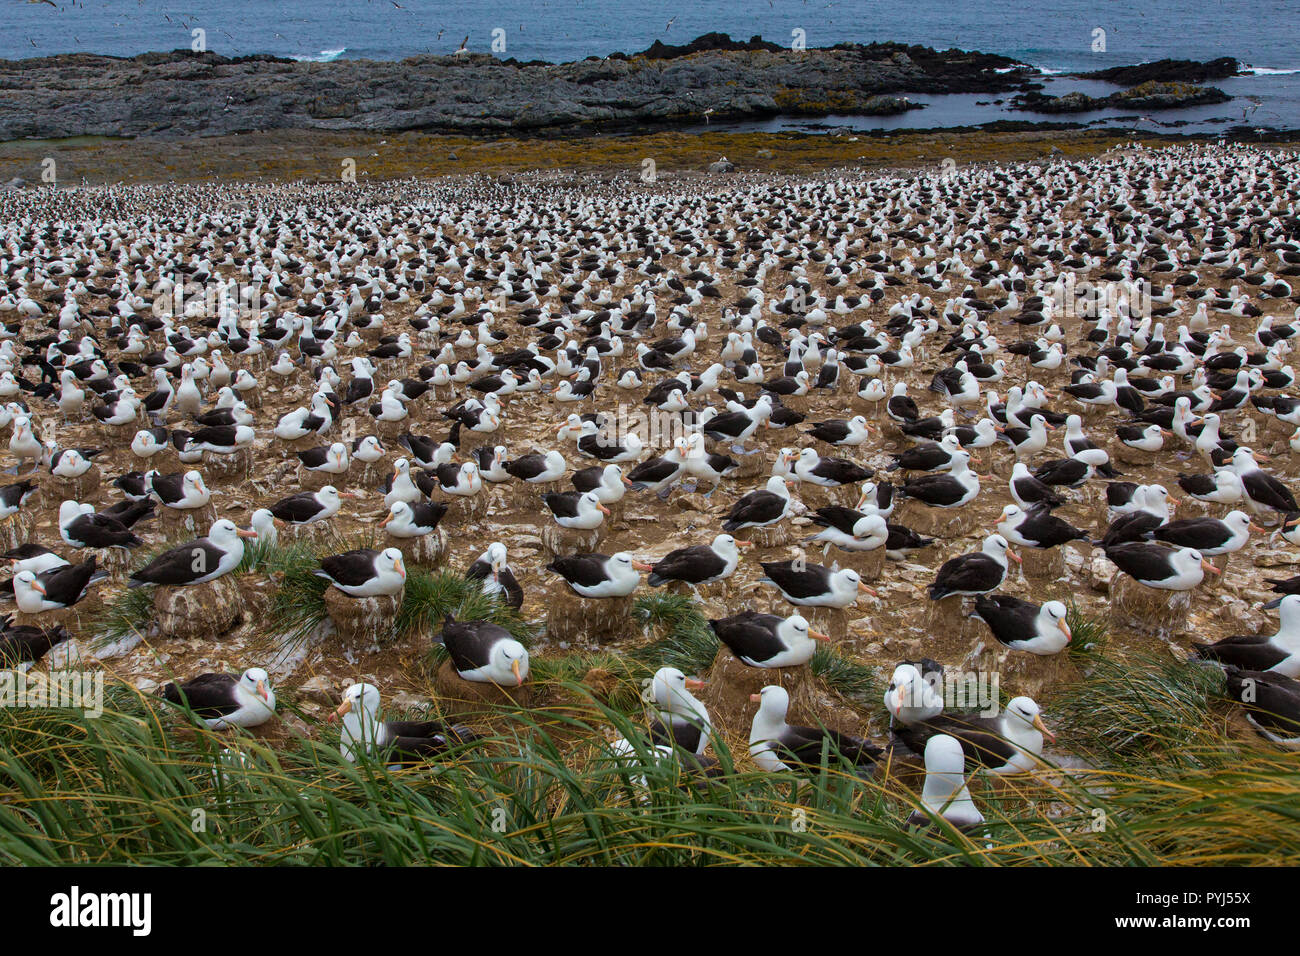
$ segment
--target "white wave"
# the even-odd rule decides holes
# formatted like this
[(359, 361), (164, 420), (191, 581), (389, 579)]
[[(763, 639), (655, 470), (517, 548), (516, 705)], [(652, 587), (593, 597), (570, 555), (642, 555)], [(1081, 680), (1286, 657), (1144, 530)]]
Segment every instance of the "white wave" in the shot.
[(346, 51), (346, 47), (341, 48), (322, 50), (316, 55), (304, 55), (291, 57), (293, 59), (302, 62), (329, 62), (335, 60)]
[(1260, 75), (1264, 76), (1281, 75), (1288, 75), (1300, 73), (1300, 68), (1281, 69), (1275, 68), (1243, 66), (1242, 72), (1249, 75)]
[(1043, 75), (1057, 75), (1065, 73), (1065, 70), (1052, 69), (1043, 67), (1036, 67), (1030, 64), (1018, 62), (1011, 67), (997, 68), (993, 72), (1000, 74), (1004, 74), (1019, 70), (1031, 70)]

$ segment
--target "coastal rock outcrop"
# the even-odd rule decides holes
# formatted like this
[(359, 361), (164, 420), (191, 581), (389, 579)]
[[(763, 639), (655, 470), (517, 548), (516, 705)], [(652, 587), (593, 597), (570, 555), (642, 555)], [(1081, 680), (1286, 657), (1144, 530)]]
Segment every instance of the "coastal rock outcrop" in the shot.
[(1013, 102), (1012, 109), (1030, 112), (1052, 114), (1080, 113), (1107, 109), (1156, 110), (1184, 108), (1197, 105), (1227, 102), (1231, 97), (1218, 88), (1195, 86), (1178, 82), (1150, 82), (1103, 97), (1092, 97), (1076, 91), (1057, 96), (1046, 95), (1036, 91), (1017, 96)]
[(658, 43), (643, 52), (557, 64), (500, 60), (485, 54), (454, 56), (423, 55), (396, 62), (361, 60), (302, 62), (269, 56), (228, 57), (182, 50), (126, 58), (81, 54), (0, 62), (0, 140), (80, 136), (157, 137), (217, 136), (257, 130), (323, 130), (556, 133), (770, 117), (775, 115), (886, 114), (921, 108), (898, 93), (1007, 93), (1027, 90), (1035, 71), (1006, 57), (958, 50), (943, 51), (899, 44), (844, 45), (795, 51), (759, 38), (736, 42), (722, 34), (709, 34), (678, 48)]

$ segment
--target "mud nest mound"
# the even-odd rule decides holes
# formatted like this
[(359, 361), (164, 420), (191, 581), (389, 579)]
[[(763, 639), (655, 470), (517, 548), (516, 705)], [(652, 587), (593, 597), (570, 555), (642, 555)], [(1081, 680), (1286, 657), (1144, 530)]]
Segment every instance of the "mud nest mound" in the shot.
[(182, 640), (193, 639), (216, 639), (228, 633), (243, 620), (244, 602), (239, 588), (231, 575), (224, 575), (214, 580), (199, 584), (178, 587), (156, 586), (153, 595), (156, 622), (161, 636)]
[(217, 518), (214, 503), (210, 501), (200, 507), (188, 509), (179, 509), (165, 506), (158, 508), (156, 512), (158, 529), (168, 541), (182, 541), (206, 535)]
[(549, 640), (571, 644), (610, 644), (631, 640), (640, 636), (641, 628), (632, 615), (635, 602), (634, 596), (592, 599), (579, 596), (565, 583), (561, 582), (553, 588), (548, 597), (549, 609), (547, 619), (546, 635)]
[(1113, 626), (1173, 643), (1175, 637), (1186, 630), (1192, 601), (1190, 591), (1173, 591), (1145, 586), (1124, 572), (1116, 571), (1110, 582), (1110, 619)]
[(491, 682), (468, 681), (459, 675), (451, 660), (447, 658), (435, 673), (434, 686), (442, 714), (449, 721), (464, 721), (476, 725), (488, 724), (494, 727), (506, 723), (511, 714), (526, 710), (534, 704), (537, 694), (535, 685), (527, 680), (521, 685), (508, 687)]
[(334, 627), (337, 643), (346, 648), (369, 651), (388, 641), (394, 633), (394, 624), (402, 599), (402, 594), (358, 598), (349, 596), (331, 584), (324, 592), (324, 602), (327, 614)]

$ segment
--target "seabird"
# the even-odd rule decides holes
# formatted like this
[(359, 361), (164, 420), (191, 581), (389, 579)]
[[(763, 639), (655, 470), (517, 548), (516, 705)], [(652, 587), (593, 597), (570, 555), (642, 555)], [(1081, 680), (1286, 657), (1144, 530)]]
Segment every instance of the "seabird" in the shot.
[(947, 734), (935, 734), (926, 741), (924, 752), (925, 776), (919, 808), (912, 811), (907, 820), (909, 826), (928, 826), (939, 817), (960, 831), (976, 827), (985, 819), (972, 800), (965, 778), (965, 757), (961, 741)]
[(494, 542), (470, 565), (465, 574), (466, 579), (480, 581), (483, 593), (492, 596), (497, 596), (507, 606), (518, 610), (523, 604), (523, 591), (508, 563), (507, 548), (500, 542)]
[(320, 569), (315, 572), (317, 576), (325, 578), (346, 595), (357, 598), (399, 595), (405, 586), (406, 574), (403, 556), (400, 550), (391, 547), (379, 552), (373, 549), (357, 549), (322, 558)]
[(904, 661), (895, 668), (884, 694), (883, 701), (893, 720), (906, 724), (911, 724), (930, 719), (942, 713), (944, 706), (943, 696), (936, 684), (941, 686), (942, 670), (940, 666), (931, 661), (912, 662)]
[(224, 673), (204, 673), (184, 683), (168, 683), (161, 688), (159, 695), (171, 703), (187, 707), (211, 729), (221, 730), (231, 727), (252, 728), (267, 722), (273, 716), (276, 705), (276, 696), (270, 686), (267, 672), (258, 666), (246, 669), (240, 677)]
[(970, 454), (963, 450), (952, 453), (952, 467), (947, 473), (926, 474), (907, 480), (898, 491), (900, 496), (916, 499), (932, 507), (948, 509), (962, 507), (978, 496), (980, 489), (979, 475), (969, 469)]
[(1190, 591), (1202, 582), (1205, 570), (1218, 575), (1219, 570), (1194, 549), (1173, 549), (1160, 544), (1139, 541), (1117, 544), (1105, 548), (1106, 557), (1122, 571), (1148, 587), (1177, 591)]
[(455, 621), (451, 615), (446, 615), (441, 633), (432, 638), (433, 642), (444, 646), (461, 679), (478, 683), (494, 683), (506, 687), (522, 685), (529, 673), (529, 656), (526, 648), (503, 627), (488, 621)]
[(915, 753), (923, 755), (930, 738), (943, 733), (960, 741), (968, 765), (983, 767), (995, 774), (1002, 775), (1025, 773), (1037, 767), (1044, 737), (1055, 739), (1043, 722), (1039, 706), (1030, 697), (1020, 696), (1012, 699), (1000, 714), (989, 717), (977, 715), (944, 715), (911, 724), (898, 724), (893, 729), (895, 736)]
[(268, 509), (275, 518), (292, 525), (308, 525), (327, 520), (340, 510), (343, 496), (333, 485), (326, 485), (314, 492), (300, 492), (282, 499), (270, 505)]
[(946, 597), (957, 595), (963, 596), (984, 594), (994, 590), (1002, 584), (1008, 568), (1008, 557), (1019, 562), (1019, 558), (1012, 552), (1006, 539), (1000, 534), (992, 534), (985, 538), (981, 551), (961, 555), (944, 562), (928, 590), (930, 600), (940, 600)]
[(1014, 464), (1009, 486), (1010, 495), (1022, 509), (1028, 510), (1040, 504), (1053, 509), (1065, 504), (1065, 499), (1052, 490), (1051, 486), (1041, 481), (1030, 473), (1027, 464), (1018, 461)]
[(619, 552), (613, 555), (606, 555), (598, 553), (576, 554), (556, 559), (546, 566), (547, 570), (559, 575), (566, 581), (574, 593), (589, 599), (624, 597), (632, 593), (640, 582), (639, 571), (650, 567), (635, 561), (628, 552)]
[(1275, 672), (1291, 678), (1300, 677), (1300, 595), (1286, 595), (1279, 600), (1279, 627), (1276, 633), (1269, 635), (1249, 635), (1228, 637), (1212, 644), (1193, 643), (1194, 657), (1248, 670)]
[(597, 527), (610, 512), (600, 501), (599, 497), (594, 491), (581, 494), (574, 492), (555, 492), (544, 494), (541, 499), (553, 515), (557, 524), (565, 528), (579, 530), (589, 530)]
[(975, 601), (975, 612), (989, 627), (994, 637), (1002, 644), (1013, 649), (1044, 656), (1055, 655), (1065, 648), (1073, 637), (1066, 620), (1067, 608), (1062, 601), (1048, 601), (1040, 606), (1008, 595), (978, 595)]
[(1226, 669), (1226, 694), (1245, 705), (1247, 721), (1265, 738), (1290, 749), (1300, 748), (1300, 683), (1275, 671), (1264, 672), (1240, 669), (1230, 666)]
[(239, 529), (230, 519), (218, 519), (211, 527), (207, 535), (166, 551), (132, 574), (128, 586), (133, 588), (148, 584), (167, 586), (186, 586), (205, 583), (229, 573), (239, 566), (243, 559), (245, 548), (242, 539), (258, 537), (255, 531)]
[(717, 534), (710, 545), (696, 545), (674, 550), (649, 567), (650, 572), (647, 582), (655, 588), (671, 581), (680, 581), (692, 586), (708, 584), (728, 578), (735, 570), (739, 562), (740, 548), (752, 547), (750, 542), (737, 540), (730, 533)]
[(441, 502), (419, 502), (412, 504), (402, 501), (398, 501), (391, 504), (389, 513), (380, 523), (380, 527), (385, 527), (389, 535), (397, 538), (410, 539), (424, 536), (433, 532), (447, 512), (447, 505)]
[(802, 559), (779, 562), (760, 562), (765, 574), (759, 581), (775, 586), (788, 603), (798, 606), (846, 608), (857, 601), (859, 590), (876, 597), (876, 591), (862, 582), (858, 573), (851, 569), (837, 569), (815, 564), (809, 564)]
[(730, 649), (735, 657), (751, 667), (776, 668), (799, 666), (807, 663), (812, 657), (819, 641), (827, 642), (831, 639), (826, 635), (811, 629), (806, 619), (797, 613), (784, 617), (747, 610), (726, 618), (710, 620), (710, 626), (720, 641)]
[(723, 522), (722, 527), (725, 531), (733, 533), (747, 528), (764, 527), (775, 524), (789, 515), (792, 502), (784, 477), (775, 475), (768, 479), (765, 488), (749, 492), (736, 502)]
[(1245, 512), (1235, 509), (1221, 519), (1206, 517), (1187, 519), (1167, 523), (1150, 532), (1153, 539), (1178, 547), (1193, 548), (1206, 557), (1236, 552), (1246, 545), (1251, 530), (1262, 531)]
[(650, 724), (650, 737), (653, 744), (681, 750), (698, 757), (704, 754), (712, 734), (712, 725), (707, 708), (690, 691), (705, 687), (705, 683), (697, 679), (689, 678), (678, 668), (667, 666), (656, 671), (650, 682), (650, 698), (655, 704), (656, 712)]
[(23, 663), (39, 661), (53, 647), (71, 639), (72, 635), (61, 625), (46, 627), (27, 625), (14, 625), (10, 616), (5, 616), (0, 622), (0, 668), (17, 668)]
[(424, 761), (444, 754), (448, 751), (479, 739), (476, 734), (464, 727), (447, 725), (440, 721), (401, 722), (397, 721), (380, 722), (379, 717), (380, 695), (377, 688), (370, 684), (358, 683), (350, 686), (344, 693), (342, 703), (329, 717), (330, 722), (341, 720), (340, 751), (349, 762), (356, 762), (360, 757), (374, 754), (390, 764)]
[(108, 577), (107, 572), (98, 570), (96, 558), (93, 554), (88, 560), (78, 565), (64, 564), (39, 573), (26, 569), (17, 572), (12, 578), (15, 600), (19, 610), (27, 615), (52, 610), (60, 610), (77, 604), (85, 595), (90, 584)]
[(996, 525), (998, 530), (1011, 544), (1036, 549), (1049, 549), (1076, 540), (1089, 540), (1090, 535), (1052, 514), (1049, 508), (1044, 505), (1038, 505), (1027, 510), (1013, 504), (1005, 507)]
[(787, 724), (786, 719), (789, 706), (789, 694), (782, 686), (769, 685), (749, 698), (760, 705), (752, 721), (749, 742), (749, 753), (759, 767), (769, 772), (788, 770), (807, 770), (819, 767), (825, 758), (832, 767), (840, 757), (857, 768), (871, 767), (883, 753), (881, 748), (869, 742), (831, 729), (811, 728)]

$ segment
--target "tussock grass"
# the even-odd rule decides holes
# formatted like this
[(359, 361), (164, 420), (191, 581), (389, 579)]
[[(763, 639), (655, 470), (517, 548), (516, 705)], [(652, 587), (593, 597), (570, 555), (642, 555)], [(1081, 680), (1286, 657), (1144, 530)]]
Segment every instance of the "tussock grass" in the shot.
[(828, 647), (819, 647), (810, 662), (812, 673), (843, 696), (862, 703), (879, 704), (885, 690), (885, 683), (874, 668), (845, 658)]
[(142, 634), (147, 630), (154, 613), (154, 589), (149, 585), (125, 589), (112, 601), (105, 604), (90, 622), (96, 636), (95, 644), (106, 645), (136, 634)]
[(903, 825), (916, 800), (878, 779), (862, 779), (829, 766), (808, 780), (737, 769), (723, 745), (716, 748), (723, 774), (703, 784), (673, 759), (659, 759), (638, 743), (633, 755), (616, 759), (601, 745), (606, 729), (635, 737), (631, 718), (593, 702), (569, 715), (520, 715), (513, 730), (458, 750), (432, 766), (393, 770), (371, 759), (352, 766), (339, 756), (334, 729), (323, 729), (321, 741), (298, 737), (273, 748), (246, 734), (214, 733), (201, 728), (181, 734), (142, 697), (118, 687), (102, 719), (84, 720), (67, 712), (12, 710), (0, 713), (0, 797), (10, 812), (0, 815), (0, 861), (9, 864), (107, 863), (162, 864), (375, 864), (830, 865), (1277, 863), (1295, 859), (1300, 847), (1295, 807), (1300, 796), (1300, 766), (1274, 751), (1246, 748), (1214, 766), (1170, 769), (1162, 778), (1120, 767), (1076, 776), (1052, 771), (1033, 780), (972, 781), (973, 793), (988, 822), (967, 836), (942, 825), (916, 831)]
[(1101, 615), (1090, 615), (1074, 601), (1070, 599), (1067, 603), (1066, 625), (1071, 629), (1071, 641), (1068, 647), (1069, 653), (1077, 660), (1084, 662), (1106, 651), (1110, 623)]
[(527, 646), (534, 637), (533, 628), (517, 611), (503, 603), (497, 596), (483, 593), (481, 582), (469, 580), (458, 574), (448, 571), (429, 572), (419, 569), (409, 569), (402, 602), (395, 623), (395, 632), (402, 636), (420, 633), (429, 635), (440, 631), (447, 614), (458, 620), (486, 620), (498, 624)]
[[(1102, 651), (1104, 633), (1073, 609), (1072, 630), (1092, 644), (1085, 676), (1051, 707), (1060, 747), (1084, 766), (995, 781), (976, 775), (969, 784), (987, 823), (966, 835), (939, 821), (924, 830), (905, 826), (918, 797), (885, 773), (860, 777), (832, 761), (810, 778), (758, 773), (717, 738), (718, 776), (704, 780), (646, 746), (639, 682), (665, 663), (699, 674), (711, 663), (718, 646), (698, 605), (688, 597), (658, 592), (637, 600), (635, 614), (654, 639), (634, 651), (602, 650), (538, 657), (532, 675), (565, 700), (499, 721), (497, 732), (430, 765), (394, 770), (371, 758), (354, 765), (340, 758), (336, 727), (316, 725), (310, 738), (293, 732), (270, 743), (246, 732), (212, 732), (192, 718), (120, 686), (110, 688), (104, 715), (95, 721), (58, 709), (0, 711), (0, 864), (268, 864), (404, 865), (427, 863), (502, 865), (1130, 865), (1193, 864), (1276, 865), (1300, 858), (1300, 763), (1262, 742), (1227, 736), (1217, 671), (1155, 654), (1112, 658)], [(406, 634), (436, 629), (444, 616), (492, 619), (527, 639), (530, 625), (454, 573), (412, 571), (397, 626)], [(325, 582), (313, 574), (320, 548), (268, 548), (249, 561), (249, 571), (278, 577), (277, 624), (310, 622)], [(879, 707), (879, 679), (873, 670), (822, 648), (812, 661), (813, 671), (828, 687), (869, 707)], [(593, 668), (613, 675), (613, 692), (584, 686)], [(619, 736), (632, 742), (633, 754), (615, 758), (605, 742)], [(285, 709), (310, 725), (316, 718), (292, 706), (292, 688), (285, 688)]]
[(1053, 708), (1060, 726), (1068, 733), (1071, 747), (1090, 750), (1097, 761), (1159, 773), (1171, 767), (1203, 767), (1225, 759), (1212, 708), (1224, 681), (1218, 668), (1193, 664), (1163, 655), (1130, 654), (1122, 658), (1096, 656), (1085, 679), (1068, 687)]

